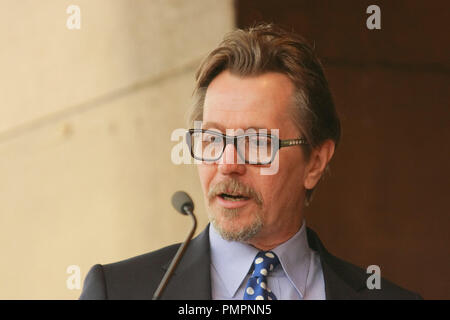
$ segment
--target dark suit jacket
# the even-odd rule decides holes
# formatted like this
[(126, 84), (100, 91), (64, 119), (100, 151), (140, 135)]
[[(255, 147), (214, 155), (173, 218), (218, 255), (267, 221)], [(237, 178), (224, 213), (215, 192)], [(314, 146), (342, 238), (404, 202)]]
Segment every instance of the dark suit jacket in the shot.
[[(151, 299), (180, 244), (175, 244), (155, 251), (115, 263), (104, 265), (97, 264), (92, 267), (85, 279), (84, 286), (80, 299)], [(422, 299), (418, 294), (408, 291), (384, 279), (381, 280), (381, 289), (368, 289), (366, 283), (367, 279), (370, 275), (365, 270), (335, 257), (326, 250), (315, 232), (308, 228), (307, 235), (309, 246), (319, 253), (324, 276), (326, 299)], [(173, 276), (162, 295), (161, 299), (211, 300), (209, 232), (209, 225), (202, 233), (191, 241), (183, 258), (180, 262)]]

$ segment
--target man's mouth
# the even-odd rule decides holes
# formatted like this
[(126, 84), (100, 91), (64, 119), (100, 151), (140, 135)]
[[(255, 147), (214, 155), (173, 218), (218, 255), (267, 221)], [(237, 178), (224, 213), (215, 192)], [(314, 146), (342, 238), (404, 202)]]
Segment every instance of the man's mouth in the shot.
[(222, 193), (217, 195), (224, 200), (231, 201), (240, 201), (249, 200), (250, 198), (243, 195), (238, 194), (234, 194)]

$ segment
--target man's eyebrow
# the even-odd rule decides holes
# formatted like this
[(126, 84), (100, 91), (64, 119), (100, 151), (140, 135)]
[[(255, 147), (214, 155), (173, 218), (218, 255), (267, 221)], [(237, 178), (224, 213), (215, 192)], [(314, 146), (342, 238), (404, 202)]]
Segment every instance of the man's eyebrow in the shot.
[(203, 123), (202, 127), (203, 129), (207, 129), (211, 128), (218, 129), (222, 131), (225, 131), (223, 126), (215, 122), (205, 122), (207, 123)]
[[(221, 124), (214, 122), (207, 122), (202, 125), (203, 129), (207, 129), (212, 128), (221, 130), (222, 132), (226, 131), (227, 128), (223, 127)], [(255, 126), (250, 126), (246, 128), (240, 128), (238, 129), (242, 129), (245, 131), (250, 129), (261, 130), (267, 130), (269, 133), (271, 130), (265, 127)], [(229, 128), (227, 129), (231, 129), (233, 128)]]

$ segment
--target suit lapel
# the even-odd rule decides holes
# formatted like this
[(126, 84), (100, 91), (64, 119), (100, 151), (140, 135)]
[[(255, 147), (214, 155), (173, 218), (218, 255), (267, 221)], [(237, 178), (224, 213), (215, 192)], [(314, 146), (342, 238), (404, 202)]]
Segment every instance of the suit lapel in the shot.
[(326, 260), (322, 260), (322, 268), (324, 276), (325, 284), (325, 292), (327, 300), (354, 300), (358, 299), (358, 295), (357, 290), (335, 272), (333, 265)]
[[(191, 241), (184, 255), (162, 295), (161, 299), (174, 300), (179, 300), (183, 299), (192, 300), (211, 300), (210, 260), (209, 231), (209, 224), (203, 232)], [(171, 260), (163, 268), (167, 270)]]
[(320, 257), (323, 274), (324, 275), (326, 300), (346, 299), (351, 300), (357, 299), (360, 296), (358, 292), (365, 286), (365, 278), (358, 272), (353, 272), (349, 268), (348, 264), (330, 254), (323, 245), (316, 233), (307, 227), (307, 235), (310, 248), (318, 252)]

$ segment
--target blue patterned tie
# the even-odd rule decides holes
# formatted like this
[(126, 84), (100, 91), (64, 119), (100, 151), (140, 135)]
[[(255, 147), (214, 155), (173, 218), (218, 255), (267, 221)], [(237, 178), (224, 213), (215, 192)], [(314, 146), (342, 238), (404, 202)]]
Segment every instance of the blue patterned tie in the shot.
[(276, 300), (276, 297), (271, 291), (268, 287), (267, 280), (267, 275), (280, 263), (278, 258), (274, 253), (270, 251), (265, 252), (261, 250), (256, 256), (253, 263), (252, 267), (253, 271), (252, 275), (248, 281), (247, 284), (244, 296), (244, 300)]

